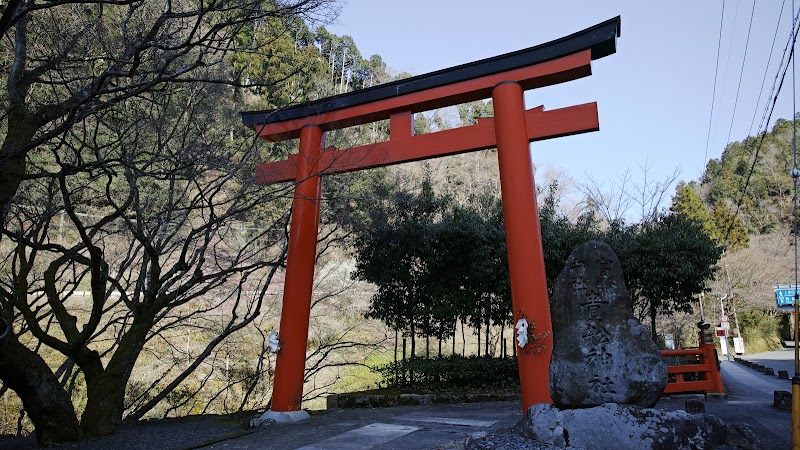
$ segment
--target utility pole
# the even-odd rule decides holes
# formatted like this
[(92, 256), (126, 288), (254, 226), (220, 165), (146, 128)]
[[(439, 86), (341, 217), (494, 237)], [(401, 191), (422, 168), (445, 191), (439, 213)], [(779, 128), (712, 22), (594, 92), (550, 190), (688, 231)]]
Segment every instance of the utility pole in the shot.
[[(731, 359), (730, 355), (731, 351), (727, 338), (727, 331), (729, 328), (729, 322), (727, 322), (724, 306), (724, 300), (728, 298), (728, 294), (716, 294), (720, 302), (720, 325), (725, 328), (725, 336), (720, 338), (722, 351), (726, 353), (727, 360), (730, 361)], [(724, 319), (727, 323), (722, 323)]]
[(737, 338), (741, 338), (741, 334), (740, 325), (738, 318), (737, 312), (735, 306), (735, 302), (732, 302), (732, 306), (734, 319), (736, 324)]
[[(800, 171), (797, 164), (797, 139), (796, 132), (797, 124), (795, 59), (794, 55), (796, 36), (796, 15), (792, 22), (792, 49), (790, 60), (786, 62), (792, 65), (792, 97), (793, 111), (792, 115), (793, 129), (793, 167), (791, 171), (793, 182), (793, 207), (794, 269), (795, 281), (794, 306), (794, 374), (792, 381), (792, 449), (800, 450), (800, 334), (798, 334), (798, 314), (800, 310), (800, 294), (798, 294), (798, 216), (797, 208), (798, 184), (798, 178), (800, 178)], [(795, 9), (794, 0), (792, 0), (792, 12)]]

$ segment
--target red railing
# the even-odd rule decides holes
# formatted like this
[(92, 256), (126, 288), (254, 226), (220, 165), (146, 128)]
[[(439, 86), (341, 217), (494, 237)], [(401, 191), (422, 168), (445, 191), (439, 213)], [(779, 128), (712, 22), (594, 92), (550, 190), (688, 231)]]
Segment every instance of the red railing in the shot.
[[(687, 393), (691, 392), (724, 393), (724, 389), (715, 351), (715, 344), (701, 344), (700, 348), (676, 350), (662, 350), (661, 354), (665, 357), (686, 357), (688, 364), (668, 366), (668, 373), (675, 376), (675, 380), (668, 383), (664, 390), (664, 394)], [(683, 375), (687, 373), (699, 373), (699, 381), (686, 381)]]

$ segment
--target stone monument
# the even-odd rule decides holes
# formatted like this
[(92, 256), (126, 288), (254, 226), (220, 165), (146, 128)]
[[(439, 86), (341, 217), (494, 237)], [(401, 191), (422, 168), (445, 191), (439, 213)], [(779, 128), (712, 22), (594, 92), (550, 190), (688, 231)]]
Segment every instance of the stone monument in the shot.
[(668, 449), (672, 450), (713, 449), (741, 449), (760, 450), (764, 448), (754, 431), (745, 424), (725, 423), (715, 416), (649, 408), (657, 402), (667, 382), (667, 367), (648, 330), (633, 318), (631, 298), (625, 286), (621, 267), (617, 257), (608, 245), (598, 241), (590, 241), (575, 248), (555, 283), (551, 306), (554, 346), (550, 368), (550, 394), (555, 405), (540, 403), (531, 406), (524, 417), (512, 428), (497, 433), (471, 438), (465, 444), (466, 450), (562, 448), (566, 449), (619, 450)]
[(667, 382), (667, 367), (649, 332), (633, 316), (632, 300), (626, 288), (620, 263), (610, 246), (600, 241), (590, 241), (575, 248), (568, 259), (566, 266), (555, 282), (551, 304), (554, 346), (550, 368), (550, 392), (554, 404), (560, 408), (586, 408), (612, 403), (652, 407), (659, 399)]

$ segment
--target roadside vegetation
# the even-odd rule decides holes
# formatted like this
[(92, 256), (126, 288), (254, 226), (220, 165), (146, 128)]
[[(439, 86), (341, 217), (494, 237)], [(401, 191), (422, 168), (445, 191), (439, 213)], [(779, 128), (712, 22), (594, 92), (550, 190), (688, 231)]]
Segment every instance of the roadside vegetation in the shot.
[(519, 391), (519, 378), (516, 358), (506, 357), (449, 355), (427, 359), (423, 358), (411, 359), (376, 367), (376, 371), (382, 375), (381, 387), (400, 390), (404, 392), (486, 392), (497, 391), (514, 393)]

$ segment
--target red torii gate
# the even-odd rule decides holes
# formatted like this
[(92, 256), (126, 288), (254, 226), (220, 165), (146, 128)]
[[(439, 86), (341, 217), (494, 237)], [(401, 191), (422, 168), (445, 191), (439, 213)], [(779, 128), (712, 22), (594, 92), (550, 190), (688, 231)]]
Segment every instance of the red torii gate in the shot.
[[(300, 137), (299, 153), (290, 155), (287, 160), (260, 164), (256, 170), (256, 181), (263, 185), (291, 181), (296, 183), (291, 219), (288, 256), (280, 328), (280, 350), (277, 356), (271, 412), (288, 413), (300, 410), (302, 396), (321, 195), (321, 176), (497, 147), (498, 153), (514, 317), (514, 322), (524, 317), (535, 330), (537, 349), (528, 344), (517, 352), (523, 412), (534, 403), (549, 402), (549, 366), (552, 349), (551, 323), (531, 155), (528, 142), (599, 130), (596, 102), (549, 111), (540, 107), (525, 111), (523, 90), (560, 83), (591, 75), (591, 61), (615, 53), (616, 39), (620, 34), (620, 17), (616, 18), (545, 44), (483, 60), (332, 97), (281, 110), (242, 113), (243, 123), (254, 127), (260, 137), (273, 142)], [(493, 98), (495, 117), (480, 119), (476, 125), (415, 136), (413, 132), (413, 113), (489, 98)], [(324, 132), (386, 119), (390, 121), (390, 139), (384, 142), (346, 149), (324, 148)]]

